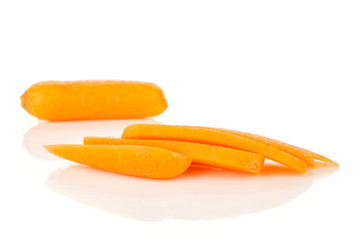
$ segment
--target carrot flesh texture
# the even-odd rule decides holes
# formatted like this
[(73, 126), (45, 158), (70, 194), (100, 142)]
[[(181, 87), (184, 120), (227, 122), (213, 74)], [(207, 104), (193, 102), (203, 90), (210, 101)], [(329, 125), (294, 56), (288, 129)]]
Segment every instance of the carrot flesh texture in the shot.
[(77, 163), (112, 172), (135, 176), (148, 178), (161, 179), (173, 178), (183, 173), (191, 164), (191, 159), (184, 155), (167, 150), (153, 147), (139, 146), (130, 146), (124, 145), (120, 146), (110, 145), (87, 145), (65, 144), (58, 145), (49, 145), (45, 147), (48, 151), (58, 156)]
[(193, 126), (179, 126), (155, 124), (136, 124), (126, 127), (121, 138), (130, 139), (152, 139), (175, 140), (194, 142), (225, 147), (239, 149), (263, 155), (267, 158), (287, 166), (301, 173), (306, 172), (306, 163), (302, 160), (291, 155), (285, 152), (261, 143), (230, 133), (226, 133), (219, 130)]
[(260, 173), (264, 165), (264, 155), (256, 154), (236, 149), (223, 147), (204, 144), (180, 141), (166, 140), (123, 139), (115, 138), (84, 137), (84, 144), (95, 145), (136, 145), (157, 147), (180, 153), (185, 155), (192, 159), (193, 164), (194, 163), (216, 167), (237, 170), (252, 173)]
[[(249, 139), (263, 143), (278, 149), (288, 153), (307, 162), (308, 166), (311, 168), (322, 166), (339, 166), (337, 163), (323, 156), (305, 149), (289, 144), (276, 140), (262, 136), (254, 134), (248, 133), (232, 130), (223, 129), (219, 129), (220, 131), (232, 133)], [(328, 163), (323, 165), (321, 164), (316, 164), (314, 160), (315, 159), (326, 163)]]
[(105, 80), (103, 81), (47, 81), (34, 84), (21, 96), (21, 103), (23, 108), (32, 115), (40, 119), (54, 121), (79, 120), (112, 119), (141, 118), (158, 115), (164, 111), (167, 107), (167, 103), (162, 90), (156, 84), (143, 82), (127, 81), (115, 81)]

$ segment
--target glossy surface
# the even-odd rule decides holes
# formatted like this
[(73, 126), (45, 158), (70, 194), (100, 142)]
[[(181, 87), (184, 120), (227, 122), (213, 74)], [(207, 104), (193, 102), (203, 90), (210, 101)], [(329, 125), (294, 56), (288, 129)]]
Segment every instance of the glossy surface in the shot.
[(167, 103), (162, 89), (154, 83), (130, 81), (122, 81), (100, 80), (96, 81), (90, 80), (85, 81), (44, 81), (33, 84), (21, 96), (21, 105), (27, 112), (41, 120), (58, 121), (85, 120), (122, 119), (142, 118), (154, 116), (161, 114), (167, 107)]

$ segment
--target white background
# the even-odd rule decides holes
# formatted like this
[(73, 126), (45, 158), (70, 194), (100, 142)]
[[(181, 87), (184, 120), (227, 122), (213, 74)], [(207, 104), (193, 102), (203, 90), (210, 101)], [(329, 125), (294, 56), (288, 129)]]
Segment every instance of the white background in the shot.
[[(358, 0), (326, 1), (317, 0), (293, 1), (135, 1), (31, 1), (1, 0), (0, 5), (1, 151), (0, 192), (0, 239), (240, 239), (316, 239), (359, 239), (359, 186), (360, 180), (359, 129), (360, 31), (360, 5)], [(84, 135), (120, 136), (123, 126), (137, 121), (111, 121), (54, 123), (40, 122), (21, 109), (19, 96), (33, 83), (45, 80), (85, 80), (97, 79), (136, 80), (155, 82), (163, 88), (169, 104), (168, 110), (160, 116), (146, 121), (173, 124), (201, 125), (228, 128), (256, 133), (288, 142), (320, 153), (340, 163), (341, 169), (311, 172), (304, 175), (297, 175), (285, 170), (256, 176), (220, 171), (207, 171), (192, 169), (179, 178), (168, 181), (152, 181), (112, 174), (75, 165), (46, 153), (40, 146), (51, 143), (80, 143)]]

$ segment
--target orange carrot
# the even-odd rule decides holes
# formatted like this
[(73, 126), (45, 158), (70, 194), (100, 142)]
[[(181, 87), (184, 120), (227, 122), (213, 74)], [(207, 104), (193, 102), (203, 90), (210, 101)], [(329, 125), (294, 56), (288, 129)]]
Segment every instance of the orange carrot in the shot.
[[(337, 163), (323, 156), (305, 149), (292, 145), (276, 140), (269, 138), (249, 133), (242, 132), (233, 130), (222, 129), (218, 129), (221, 131), (230, 133), (256, 141), (265, 144), (283, 151), (288, 153), (307, 162), (308, 166), (312, 168), (316, 166), (314, 165), (321, 166), (339, 166)], [(320, 161), (328, 163), (324, 165), (319, 164), (315, 164), (315, 160), (319, 160)]]
[(253, 140), (236, 135), (232, 133), (228, 133), (215, 129), (206, 128), (191, 126), (176, 126), (156, 124), (136, 124), (126, 127), (121, 138), (130, 139), (152, 139), (175, 140), (194, 142), (200, 143), (220, 146), (238, 149), (260, 154), (270, 159), (285, 165), (296, 170), (297, 171), (302, 173), (306, 171), (306, 163), (302, 160), (288, 153), (264, 144)]
[(315, 161), (314, 166), (315, 164), (315, 168), (331, 167), (337, 167), (340, 166), (336, 163), (334, 163), (336, 164), (327, 162), (319, 161)]
[(34, 84), (21, 96), (21, 102), (24, 109), (34, 116), (40, 119), (54, 121), (77, 120), (113, 119), (136, 118), (143, 118), (160, 114), (168, 107), (162, 90), (156, 85), (152, 83), (129, 81), (108, 81), (47, 81)]
[(222, 147), (204, 144), (194, 143), (181, 141), (163, 140), (153, 140), (131, 139), (108, 138), (88, 137), (84, 137), (84, 144), (99, 145), (137, 145), (157, 147), (180, 153), (185, 155), (192, 159), (193, 163), (195, 163), (215, 167), (231, 169), (252, 173), (258, 173), (262, 170), (264, 163), (264, 156), (231, 148)]
[(184, 155), (167, 150), (153, 147), (141, 146), (130, 146), (124, 145), (120, 146), (108, 145), (65, 145), (49, 145), (45, 147), (48, 151), (56, 155), (74, 162), (90, 166), (96, 168), (108, 171), (124, 174), (149, 178), (160, 179), (173, 178), (183, 173), (191, 164), (191, 159)]
[(307, 163), (308, 167), (313, 168), (314, 166), (314, 161), (311, 155), (308, 154), (298, 150), (297, 148), (291, 147), (290, 148), (291, 145), (284, 143), (268, 138), (249, 133), (242, 132), (233, 130), (223, 129), (217, 129), (220, 130), (220, 131), (230, 133), (259, 142), (278, 149), (282, 151), (286, 152), (300, 159), (301, 159)]
[[(307, 151), (311, 153), (315, 160), (319, 160), (321, 162), (319, 163), (324, 163), (324, 167), (326, 164), (326, 166), (333, 167), (339, 167), (339, 164), (332, 160), (316, 153), (314, 153), (308, 150), (304, 149), (302, 149), (303, 151)], [(317, 166), (317, 161), (315, 161), (315, 167)], [(320, 165), (320, 164), (318, 165), (319, 167)]]

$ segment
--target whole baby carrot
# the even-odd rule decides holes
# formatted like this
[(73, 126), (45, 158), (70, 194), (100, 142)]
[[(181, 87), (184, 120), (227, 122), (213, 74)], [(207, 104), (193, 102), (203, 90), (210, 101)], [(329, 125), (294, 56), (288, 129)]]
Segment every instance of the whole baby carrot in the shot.
[(47, 81), (34, 84), (21, 96), (21, 103), (24, 109), (32, 115), (40, 119), (54, 121), (77, 120), (114, 119), (139, 118), (143, 118), (160, 114), (167, 108), (167, 103), (161, 88), (152, 83), (129, 81), (115, 81), (106, 80), (102, 81)]

